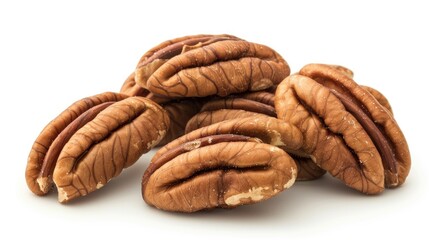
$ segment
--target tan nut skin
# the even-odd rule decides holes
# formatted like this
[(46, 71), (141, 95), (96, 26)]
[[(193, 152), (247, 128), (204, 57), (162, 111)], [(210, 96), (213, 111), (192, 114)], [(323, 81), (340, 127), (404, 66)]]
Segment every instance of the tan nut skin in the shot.
[(146, 97), (150, 92), (146, 89), (143, 88), (136, 83), (135, 78), (135, 74), (133, 71), (124, 82), (120, 90), (120, 93), (123, 94), (130, 96), (141, 96)]
[(371, 94), (378, 102), (380, 104), (388, 110), (392, 116), (393, 118), (393, 111), (391, 106), (388, 100), (382, 93), (375, 89), (368, 86), (366, 86), (360, 85), (360, 86)]
[[(300, 70), (300, 74), (307, 76), (330, 88), (333, 93), (340, 99), (347, 110), (352, 113), (364, 128), (377, 148), (381, 156), (385, 174), (385, 186), (391, 188), (403, 184), (410, 170), (411, 164), (411, 158), (407, 142), (399, 126), (393, 117), (391, 109), (385, 109), (385, 105), (389, 106), (387, 99), (384, 104), (379, 103), (375, 95), (380, 99), (386, 98), (381, 94), (378, 94), (373, 90), (371, 94), (346, 75), (339, 74), (337, 71), (332, 71), (328, 66), (317, 64), (310, 64), (305, 66)], [(359, 115), (356, 111), (363, 112)], [(349, 104), (344, 100), (350, 100)], [(335, 86), (330, 84), (335, 82)], [(358, 109), (353, 111), (353, 107)], [(368, 118), (368, 122), (364, 120)]]
[(120, 93), (123, 94), (130, 96), (138, 96), (145, 97), (153, 101), (158, 104), (164, 104), (173, 101), (178, 100), (167, 97), (158, 95), (152, 93), (138, 85), (135, 81), (135, 74), (133, 71), (124, 82), (120, 90)]
[[(390, 113), (369, 93), (358, 85), (349, 77), (329, 66), (323, 65), (308, 65), (299, 72), (313, 78), (298, 75), (294, 75), (287, 78), (278, 86), (275, 100), (278, 117), (298, 126), (303, 133), (305, 139), (302, 151), (309, 153), (317, 164), (353, 188), (364, 193), (371, 194), (380, 193), (385, 187), (393, 187), (402, 184), (409, 171), (410, 161), (408, 148), (405, 139)], [(365, 126), (371, 123), (382, 131), (377, 136), (385, 135), (389, 140), (380, 146), (387, 146), (388, 142), (393, 143), (395, 147), (389, 146), (384, 149), (393, 149), (399, 159), (393, 162), (381, 157), (380, 152), (385, 155), (370, 135), (375, 131), (374, 127), (369, 128)], [(359, 114), (349, 106), (364, 106), (368, 109), (360, 111), (368, 114)], [(344, 98), (353, 100), (344, 102)], [(362, 121), (362, 116), (366, 119), (371, 119)]]
[(219, 207), (226, 208), (231, 208), (246, 204), (256, 203), (270, 198), (293, 185), (296, 177), (296, 167), (294, 161), (282, 150), (276, 147), (258, 142), (249, 137), (227, 134), (229, 135), (214, 135), (201, 139), (197, 139), (180, 145), (175, 149), (153, 158), (150, 165), (144, 175), (142, 182), (142, 192), (144, 200), (149, 204), (163, 210), (183, 212), (192, 212)]
[[(372, 87), (360, 85), (363, 88), (371, 94), (372, 94), (377, 101), (388, 110), (389, 110), (392, 115), (393, 115), (392, 109), (386, 97), (380, 92)], [(312, 64), (310, 65), (317, 66), (330, 67), (349, 78), (353, 79), (354, 78), (354, 74), (352, 70), (343, 66), (339, 65), (319, 64)]]
[(162, 105), (166, 111), (169, 117), (170, 121), (170, 126), (168, 131), (165, 136), (157, 146), (162, 146), (170, 142), (184, 134), (186, 125), (189, 119), (199, 112), (202, 104), (202, 102), (195, 99), (187, 99), (185, 100), (177, 101), (173, 102), (169, 102)]
[(167, 151), (178, 146), (179, 145), (196, 139), (219, 134), (234, 134), (243, 135), (260, 139), (265, 143), (280, 147), (286, 151), (300, 154), (296, 151), (302, 148), (303, 140), (302, 134), (298, 128), (291, 124), (278, 119), (259, 114), (251, 117), (227, 120), (197, 129), (185, 135), (166, 145), (155, 153), (154, 158), (158, 158), (158, 155), (162, 155)]
[(287, 63), (278, 53), (266, 46), (248, 42), (230, 35), (195, 35), (175, 39), (164, 42), (150, 50), (142, 56), (136, 68), (135, 79), (138, 84), (155, 94), (171, 97), (201, 97), (213, 95), (225, 96), (235, 93), (263, 90), (277, 84), (283, 79), (290, 74), (290, 69)]
[[(274, 106), (274, 94), (269, 92), (261, 91), (259, 92), (245, 93), (227, 98), (215, 99), (204, 104), (200, 113), (197, 114), (188, 121), (186, 128), (187, 133), (196, 129), (226, 120), (255, 116), (259, 115), (258, 113), (264, 114), (270, 116), (276, 117)], [(296, 161), (298, 168), (298, 175), (297, 180), (304, 181), (317, 179), (324, 175), (326, 171), (317, 166), (310, 158), (300, 155), (293, 154), (292, 156)]]
[[(105, 185), (109, 180), (121, 173), (122, 169), (131, 166), (144, 153), (150, 150), (152, 146), (159, 142), (167, 130), (169, 120), (164, 110), (155, 103), (142, 97), (128, 97), (124, 95), (112, 93), (105, 93), (80, 100), (73, 104), (45, 127), (33, 146), (27, 164), (26, 177), (30, 190), (39, 195), (46, 194), (51, 188), (52, 180), (58, 190), (58, 197), (60, 202), (66, 202), (94, 191)], [(45, 169), (44, 165), (53, 166)], [(51, 154), (51, 152), (58, 152), (58, 154)]]
[(39, 135), (32, 146), (28, 159), (25, 175), (27, 184), (30, 190), (37, 195), (45, 195), (51, 188), (46, 186), (47, 190), (42, 191), (37, 181), (47, 152), (49, 147), (60, 133), (73, 121), (82, 114), (93, 107), (106, 102), (115, 102), (127, 98), (127, 95), (112, 93), (105, 93), (86, 98), (76, 102), (69, 107), (47, 125)]
[(276, 117), (274, 106), (274, 94), (267, 92), (261, 91), (257, 92), (245, 93), (224, 98), (214, 98), (207, 101), (201, 108), (201, 112), (195, 115), (187, 121), (186, 132), (192, 131), (198, 128), (229, 119), (248, 117), (253, 116), (257, 113), (264, 114), (268, 116)]

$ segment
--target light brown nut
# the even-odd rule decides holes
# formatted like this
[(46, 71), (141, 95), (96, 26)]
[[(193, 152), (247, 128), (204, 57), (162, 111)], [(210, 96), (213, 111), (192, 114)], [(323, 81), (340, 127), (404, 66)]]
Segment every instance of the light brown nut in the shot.
[(349, 186), (365, 193), (372, 194), (381, 192), (385, 187), (393, 187), (402, 184), (409, 172), (410, 162), (409, 152), (404, 136), (388, 111), (369, 93), (344, 74), (326, 65), (308, 65), (299, 71), (301, 75), (293, 75), (284, 80), (278, 87), (276, 94), (275, 105), (278, 117), (298, 126), (301, 130), (305, 139), (302, 151), (308, 153), (317, 164), (344, 182)]
[[(363, 88), (374, 96), (381, 105), (391, 112), (393, 116), (393, 112), (391, 107), (390, 104), (385, 96), (380, 92), (372, 87), (360, 85)], [(353, 71), (348, 68), (345, 67), (340, 65), (318, 64), (312, 64), (315, 65), (322, 66), (331, 67), (338, 71), (338, 72), (343, 74), (347, 77), (353, 79), (354, 75)]]
[(300, 154), (298, 150), (302, 148), (303, 140), (302, 134), (298, 128), (291, 124), (281, 120), (261, 114), (257, 114), (254, 116), (245, 118), (233, 119), (220, 122), (204, 127), (195, 130), (185, 135), (166, 145), (155, 153), (154, 157), (155, 159), (169, 150), (178, 146), (179, 145), (196, 139), (219, 134), (232, 134), (243, 135), (260, 139), (265, 143), (279, 147), (288, 152)]
[(206, 103), (202, 106), (201, 110), (202, 112), (211, 111), (215, 111), (221, 109), (239, 109), (252, 112), (259, 113), (272, 117), (276, 117), (276, 113), (274, 107), (269, 105), (252, 100), (241, 98), (237, 98), (226, 98), (213, 100)]
[(112, 178), (120, 174), (122, 169), (130, 166), (144, 153), (148, 151), (161, 140), (167, 130), (169, 123), (168, 117), (163, 109), (155, 103), (143, 97), (128, 97), (122, 94), (105, 93), (82, 99), (74, 103), (46, 126), (34, 143), (29, 156), (26, 171), (26, 178), (28, 186), (35, 194), (42, 195), (48, 193), (54, 183), (58, 190), (58, 198), (60, 202), (66, 202), (78, 197), (83, 196), (103, 186)]
[(249, 137), (237, 135), (215, 135), (187, 142), (163, 154), (153, 158), (150, 165), (144, 175), (142, 182), (142, 194), (144, 199), (148, 204), (167, 211), (191, 212), (218, 207), (231, 208), (246, 204), (256, 203), (270, 198), (293, 185), (296, 178), (296, 167), (294, 161), (282, 150), (276, 147), (258, 142)]
[[(258, 113), (276, 117), (274, 106), (274, 94), (261, 91), (262, 92), (244, 93), (239, 95), (207, 102), (201, 109), (202, 112), (197, 114), (188, 121), (186, 128), (187, 133), (196, 129), (203, 127), (226, 120), (255, 116), (259, 115)], [(311, 159), (304, 156), (300, 156), (291, 154), (296, 161), (298, 168), (298, 175), (297, 180), (303, 181), (306, 180), (313, 180), (319, 178), (324, 175), (326, 171), (317, 166)]]
[(334, 69), (338, 72), (343, 74), (349, 78), (353, 79), (354, 75), (353, 71), (350, 69), (340, 65), (336, 65), (330, 64), (332, 65), (324, 64), (316, 64), (319, 65), (323, 65), (327, 67), (330, 67)]
[(161, 141), (158, 145), (164, 145), (183, 135), (184, 134), (186, 125), (189, 119), (199, 112), (202, 104), (203, 103), (194, 99), (188, 99), (176, 102), (170, 102), (163, 105), (163, 108), (166, 110), (170, 120), (170, 126), (168, 131), (165, 137)]
[[(381, 156), (385, 173), (385, 181), (386, 187), (395, 187), (401, 185), (405, 180), (410, 170), (411, 164), (411, 159), (407, 142), (399, 126), (393, 117), (390, 110), (387, 110), (383, 105), (389, 105), (386, 98), (387, 103), (381, 104), (376, 99), (373, 94), (377, 95), (379, 99), (386, 99), (382, 94), (378, 94), (374, 91), (370, 94), (351, 79), (346, 76), (338, 74), (336, 71), (330, 71), (328, 67), (322, 65), (310, 64), (301, 69), (300, 74), (308, 76), (325, 85), (329, 85), (330, 91), (342, 102), (344, 106), (360, 123), (368, 134), (375, 145)], [(329, 82), (334, 83), (331, 87)]]
[(213, 95), (225, 96), (235, 93), (263, 90), (277, 84), (291, 72), (287, 63), (278, 53), (266, 46), (246, 41), (230, 35), (195, 35), (175, 39), (162, 43), (150, 50), (142, 56), (136, 68), (135, 75), (136, 82), (141, 86), (156, 94), (172, 97), (201, 97)]
[(372, 95), (373, 95), (376, 100), (384, 107), (389, 111), (392, 116), (393, 116), (393, 111), (391, 106), (388, 100), (382, 93), (375, 89), (368, 86), (359, 85), (367, 91)]
[(124, 82), (120, 90), (120, 93), (123, 94), (130, 96), (139, 96), (146, 97), (150, 92), (146, 89), (143, 88), (137, 84), (136, 85), (135, 78), (135, 74), (133, 71)]
[[(197, 129), (208, 126), (212, 124), (217, 123), (228, 120), (232, 120), (242, 118), (257, 117), (262, 115), (254, 112), (232, 109), (222, 109), (215, 111), (202, 112), (196, 115), (190, 120), (188, 122), (185, 133), (188, 133)], [(326, 171), (317, 166), (308, 156), (304, 156), (303, 154), (296, 151), (292, 151), (285, 149), (284, 150), (288, 152), (295, 161), (298, 169), (298, 173), (297, 180), (302, 181), (306, 181), (318, 179), (326, 173)], [(280, 143), (277, 147), (283, 148)]]
[(246, 93), (230, 96), (226, 98), (214, 98), (205, 103), (201, 108), (201, 112), (192, 117), (188, 122), (186, 128), (186, 133), (202, 127), (225, 120), (254, 116), (254, 113), (260, 113), (269, 116), (276, 117), (274, 106), (274, 94), (267, 92), (259, 91), (261, 92)]
[(197, 129), (204, 127), (227, 120), (251, 117), (252, 116), (256, 116), (261, 115), (254, 112), (242, 110), (234, 109), (221, 109), (219, 110), (211, 111), (207, 111), (201, 112), (192, 117), (186, 124), (185, 133), (188, 133)]
[(268, 105), (274, 107), (274, 93), (269, 91), (271, 89), (267, 89), (267, 91), (250, 92), (242, 93), (237, 96), (245, 99), (251, 100)]
[(157, 95), (152, 93), (138, 85), (135, 81), (135, 74), (134, 72), (130, 74), (130, 75), (124, 82), (120, 90), (120, 93), (123, 94), (130, 96), (138, 96), (145, 97), (153, 101), (158, 104), (160, 104), (167, 103), (178, 99), (173, 99), (168, 97)]

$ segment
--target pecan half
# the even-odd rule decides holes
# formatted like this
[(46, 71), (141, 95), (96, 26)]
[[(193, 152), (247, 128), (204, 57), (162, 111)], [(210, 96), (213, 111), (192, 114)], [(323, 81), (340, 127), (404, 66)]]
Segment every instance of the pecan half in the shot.
[(47, 125), (37, 138), (30, 152), (26, 170), (26, 180), (31, 191), (38, 195), (43, 195), (48, 193), (54, 183), (58, 190), (58, 198), (60, 202), (66, 202), (80, 196), (83, 196), (103, 186), (112, 178), (120, 174), (123, 168), (131, 166), (144, 153), (148, 151), (161, 140), (168, 128), (169, 120), (164, 110), (155, 103), (143, 97), (128, 97), (122, 94), (104, 93), (91, 97), (85, 98), (73, 104)]
[(233, 119), (220, 122), (204, 127), (195, 130), (171, 142), (156, 152), (153, 158), (157, 159), (166, 152), (179, 146), (187, 142), (191, 142), (196, 139), (221, 134), (234, 134), (243, 135), (260, 139), (265, 143), (279, 147), (289, 153), (292, 153), (298, 155), (303, 155), (298, 151), (302, 148), (303, 140), (302, 135), (298, 128), (287, 122), (260, 114), (256, 114), (255, 116), (245, 118)]
[(262, 201), (270, 198), (293, 185), (296, 177), (296, 167), (294, 162), (283, 150), (270, 145), (261, 143), (256, 139), (244, 136), (228, 134), (229, 135), (213, 135), (184, 143), (153, 158), (143, 177), (142, 184), (142, 194), (145, 201), (149, 204), (163, 210), (185, 212), (191, 212), (218, 207), (230, 208)]
[(254, 116), (256, 112), (269, 116), (276, 117), (274, 106), (274, 94), (266, 92), (255, 92), (253, 93), (245, 93), (243, 94), (230, 96), (226, 98), (216, 98), (204, 104), (201, 108), (201, 112), (192, 117), (188, 122), (186, 128), (186, 133), (202, 127), (225, 120), (230, 119)]
[[(208, 102), (202, 107), (201, 112), (196, 115), (189, 120), (186, 126), (186, 131), (187, 133), (196, 129), (203, 127), (226, 120), (258, 116), (259, 113), (276, 117), (274, 106), (274, 94), (261, 91), (263, 92), (246, 93), (227, 98), (214, 100)], [(317, 166), (310, 158), (300, 155), (290, 153), (296, 162), (298, 169), (298, 175), (297, 180), (303, 181), (304, 180), (313, 180), (319, 178), (324, 175), (326, 171)]]
[(410, 157), (408, 147), (404, 136), (389, 111), (384, 108), (371, 94), (357, 84), (345, 74), (330, 66), (319, 64), (312, 64), (304, 67), (299, 74), (288, 77), (279, 85), (276, 94), (275, 105), (278, 117), (298, 126), (304, 135), (305, 140), (302, 151), (308, 153), (317, 164), (344, 182), (349, 186), (365, 193), (372, 194), (381, 192), (385, 187), (394, 187), (403, 183), (410, 169)]
[(164, 42), (150, 50), (142, 56), (136, 68), (135, 75), (136, 82), (141, 86), (156, 94), (172, 97), (201, 97), (213, 95), (225, 96), (234, 93), (263, 90), (277, 84), (291, 72), (287, 63), (278, 53), (266, 46), (246, 41), (230, 35), (196, 35), (179, 38)]

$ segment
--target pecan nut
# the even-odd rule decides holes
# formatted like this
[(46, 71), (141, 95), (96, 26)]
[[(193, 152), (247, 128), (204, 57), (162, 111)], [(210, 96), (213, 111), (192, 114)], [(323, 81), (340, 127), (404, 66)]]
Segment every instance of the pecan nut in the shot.
[(199, 128), (183, 136), (178, 138), (174, 141), (169, 143), (155, 153), (154, 158), (156, 158), (160, 155), (164, 154), (164, 152), (176, 147), (181, 144), (200, 138), (221, 134), (232, 134), (243, 135), (260, 139), (262, 142), (279, 147), (288, 152), (294, 153), (298, 151), (302, 148), (303, 140), (302, 134), (297, 127), (287, 122), (261, 114), (257, 114), (257, 115), (250, 117), (226, 120), (221, 122), (215, 123), (205, 127)]
[[(201, 112), (197, 114), (189, 120), (186, 126), (186, 132), (188, 133), (199, 128), (223, 121), (227, 120), (250, 117), (256, 117), (261, 114), (264, 114), (268, 116), (277, 116), (274, 108), (274, 94), (268, 92), (260, 91), (261, 92), (246, 93), (227, 98), (210, 101), (203, 105)], [(324, 175), (326, 171), (317, 166), (312, 160), (297, 152), (294, 153), (288, 152), (293, 158), (295, 160), (298, 167), (298, 175), (297, 180), (303, 181), (304, 180), (313, 180), (319, 178)]]
[(354, 82), (349, 76), (331, 66), (319, 64), (310, 64), (301, 69), (299, 74), (288, 77), (278, 86), (275, 97), (275, 106), (279, 118), (294, 124), (300, 128), (304, 136), (303, 152), (307, 153), (317, 164), (344, 182), (349, 186), (364, 193), (373, 194), (381, 192), (386, 187), (394, 187), (403, 183), (410, 170), (410, 156), (406, 140), (399, 127), (388, 110), (381, 105), (374, 96)]
[(150, 92), (146, 89), (142, 88), (141, 86), (136, 83), (135, 78), (135, 74), (133, 71), (124, 82), (122, 86), (121, 87), (120, 92), (121, 94), (125, 94), (129, 96), (139, 96), (146, 97)]
[(218, 207), (229, 208), (255, 203), (270, 198), (293, 185), (296, 178), (296, 167), (294, 162), (283, 150), (270, 145), (261, 143), (256, 139), (244, 136), (228, 134), (229, 135), (215, 135), (190, 141), (153, 158), (143, 177), (142, 184), (142, 196), (147, 203), (161, 209), (170, 211), (191, 212)]
[(197, 35), (188, 36), (167, 41), (153, 48), (143, 55), (136, 68), (135, 75), (135, 81), (141, 86), (156, 94), (172, 97), (202, 97), (212, 95), (226, 96), (233, 93), (262, 90), (277, 84), (291, 73), (287, 63), (277, 52), (266, 46), (246, 41), (230, 35)]
[(233, 95), (226, 98), (215, 98), (205, 103), (201, 108), (201, 112), (192, 117), (187, 123), (186, 132), (190, 132), (196, 129), (216, 123), (225, 120), (248, 117), (257, 115), (256, 113), (264, 114), (268, 116), (276, 117), (274, 106), (274, 94), (261, 91), (262, 92), (245, 93), (238, 95)]
[(58, 190), (58, 198), (60, 202), (66, 202), (94, 191), (105, 185), (109, 180), (121, 173), (122, 169), (130, 166), (135, 163), (142, 154), (148, 151), (161, 140), (168, 128), (169, 120), (164, 110), (155, 103), (143, 97), (129, 97), (125, 95), (108, 92), (83, 99), (74, 103), (46, 126), (34, 143), (29, 156), (26, 171), (26, 178), (28, 186), (35, 194), (42, 195), (47, 194), (54, 183)]

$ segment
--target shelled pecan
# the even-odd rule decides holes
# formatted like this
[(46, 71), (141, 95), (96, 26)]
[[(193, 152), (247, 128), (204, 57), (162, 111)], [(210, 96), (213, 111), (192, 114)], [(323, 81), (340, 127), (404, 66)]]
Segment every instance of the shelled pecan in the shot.
[[(276, 117), (276, 113), (274, 107), (274, 94), (269, 92), (261, 91), (259, 92), (245, 93), (226, 98), (222, 98), (209, 101), (201, 107), (201, 112), (197, 114), (188, 121), (186, 128), (187, 133), (197, 129), (203, 127), (226, 120), (238, 119), (239, 118), (254, 117), (263, 114), (270, 116)], [(301, 155), (294, 154), (290, 153), (298, 166), (298, 175), (297, 180), (313, 180), (319, 178), (324, 175), (326, 171), (317, 166), (311, 159)]]
[(77, 101), (64, 111), (44, 128), (34, 143), (29, 155), (26, 171), (27, 184), (31, 191), (38, 195), (44, 195), (48, 193), (54, 184), (58, 190), (58, 198), (60, 202), (66, 202), (78, 197), (83, 196), (104, 186), (109, 180), (121, 173), (122, 169), (130, 166), (135, 163), (142, 154), (148, 151), (162, 139), (166, 132), (169, 124), (169, 120), (164, 110), (155, 103), (143, 97), (130, 97), (120, 94), (107, 92)]
[(142, 184), (142, 194), (145, 201), (149, 204), (161, 209), (170, 211), (191, 212), (218, 207), (229, 208), (255, 203), (270, 198), (293, 185), (296, 177), (296, 167), (294, 161), (282, 150), (274, 146), (262, 143), (257, 139), (241, 135), (225, 134), (223, 135), (213, 135), (186, 142), (153, 158), (143, 177)]
[(246, 41), (230, 35), (195, 35), (178, 38), (164, 42), (150, 50), (142, 56), (136, 68), (135, 75), (135, 81), (144, 88), (155, 94), (171, 97), (202, 97), (212, 95), (226, 96), (233, 93), (263, 90), (277, 84), (290, 74), (290, 69), (286, 61), (272, 49), (266, 46)]
[(276, 92), (275, 106), (279, 118), (299, 127), (305, 138), (302, 151), (307, 153), (316, 163), (349, 186), (364, 193), (371, 194), (379, 193), (386, 187), (393, 187), (401, 185), (410, 171), (410, 156), (406, 140), (399, 127), (391, 114), (372, 94), (356, 83), (346, 74), (331, 66), (320, 64), (310, 64), (301, 69), (299, 73), (286, 78), (278, 87)]

